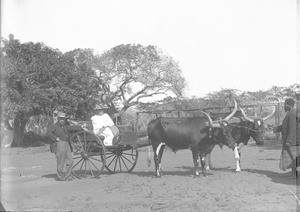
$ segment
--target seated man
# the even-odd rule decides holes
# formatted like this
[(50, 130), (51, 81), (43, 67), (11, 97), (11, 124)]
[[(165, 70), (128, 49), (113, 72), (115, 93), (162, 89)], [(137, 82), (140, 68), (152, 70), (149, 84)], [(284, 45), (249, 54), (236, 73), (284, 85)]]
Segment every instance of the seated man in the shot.
[(113, 140), (115, 136), (119, 134), (119, 131), (117, 127), (115, 126), (113, 121), (108, 114), (104, 113), (101, 109), (98, 114), (91, 117), (93, 128), (94, 133), (100, 137), (104, 137), (104, 141), (103, 139), (104, 145), (110, 146), (113, 145)]

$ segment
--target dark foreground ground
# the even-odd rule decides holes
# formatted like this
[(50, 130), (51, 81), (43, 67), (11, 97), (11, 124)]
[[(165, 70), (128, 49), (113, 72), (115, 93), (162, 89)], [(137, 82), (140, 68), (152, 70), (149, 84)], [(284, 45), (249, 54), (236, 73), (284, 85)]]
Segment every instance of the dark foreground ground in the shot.
[(269, 142), (261, 148), (251, 144), (244, 148), (242, 155), (242, 173), (235, 173), (235, 163), (233, 152), (226, 147), (222, 150), (218, 147), (214, 148), (212, 159), (215, 169), (206, 177), (201, 176), (197, 178), (193, 178), (191, 152), (187, 150), (178, 151), (175, 155), (172, 151), (165, 151), (162, 165), (164, 177), (160, 179), (155, 179), (153, 162), (148, 169), (146, 161), (146, 150), (140, 151), (138, 162), (132, 173), (121, 173), (110, 175), (106, 172), (98, 179), (76, 179), (70, 182), (60, 182), (55, 180), (56, 173), (55, 156), (49, 152), (49, 146), (30, 148), (16, 148), (12, 149), (6, 148), (1, 148), (1, 201), (6, 210), (15, 211), (231, 211), (264, 211), (297, 211), (298, 202), (295, 196), (299, 190), (295, 178), (288, 178), (289, 172), (283, 172), (279, 170), (280, 145), (277, 141)]

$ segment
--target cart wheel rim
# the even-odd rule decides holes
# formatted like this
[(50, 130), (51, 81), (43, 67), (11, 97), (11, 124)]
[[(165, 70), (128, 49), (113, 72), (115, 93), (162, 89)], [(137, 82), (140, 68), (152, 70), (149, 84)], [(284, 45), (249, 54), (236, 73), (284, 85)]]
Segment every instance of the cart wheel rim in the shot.
[(108, 149), (106, 152), (106, 164), (105, 168), (111, 173), (120, 172), (131, 172), (134, 168), (136, 165), (138, 157), (138, 153), (137, 149), (126, 149), (122, 147), (117, 147), (120, 149)]
[(101, 173), (102, 173), (105, 166), (106, 158), (105, 147), (100, 139), (93, 133), (85, 131), (80, 131), (72, 136), (70, 140), (71, 146), (73, 150), (73, 164), (72, 171), (76, 178), (96, 178), (100, 177)]

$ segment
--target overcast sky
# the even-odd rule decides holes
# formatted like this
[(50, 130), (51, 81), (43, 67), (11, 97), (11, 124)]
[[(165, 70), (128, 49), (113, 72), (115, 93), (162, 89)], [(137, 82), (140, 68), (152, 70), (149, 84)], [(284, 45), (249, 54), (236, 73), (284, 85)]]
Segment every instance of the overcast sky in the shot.
[(161, 49), (179, 63), (188, 86), (186, 94), (190, 96), (202, 97), (210, 92), (218, 91), (222, 88), (237, 89), (243, 91), (251, 91), (266, 90), (274, 86), (289, 86), (299, 82), (300, 76), (297, 72), (297, 9), (296, 0), (2, 0), (1, 10), (1, 31), (2, 37), (8, 38), (9, 33), (13, 35), (22, 42), (42, 42), (51, 47), (56, 48), (64, 52), (78, 48), (91, 48), (100, 53), (121, 44), (133, 44), (154, 45)]

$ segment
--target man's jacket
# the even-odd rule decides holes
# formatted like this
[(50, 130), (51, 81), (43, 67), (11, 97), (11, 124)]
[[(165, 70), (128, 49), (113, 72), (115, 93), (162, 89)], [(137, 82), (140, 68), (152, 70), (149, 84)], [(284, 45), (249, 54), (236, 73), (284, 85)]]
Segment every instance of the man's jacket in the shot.
[(59, 140), (67, 141), (67, 143), (69, 139), (68, 137), (68, 133), (66, 127), (67, 126), (63, 126), (58, 122), (48, 128), (47, 131), (47, 136), (54, 142), (56, 142), (56, 139), (57, 137), (61, 139)]
[(299, 115), (297, 111), (298, 106), (298, 104), (296, 108), (294, 108), (288, 112), (283, 120), (282, 124), (282, 128), (281, 132), (282, 134), (283, 146), (285, 146), (287, 144), (293, 146), (299, 145), (300, 143), (300, 132)]

